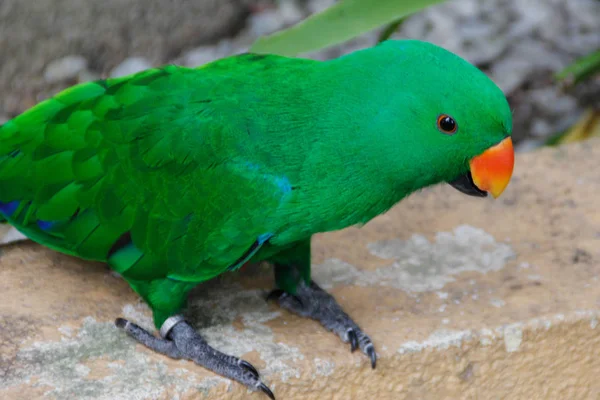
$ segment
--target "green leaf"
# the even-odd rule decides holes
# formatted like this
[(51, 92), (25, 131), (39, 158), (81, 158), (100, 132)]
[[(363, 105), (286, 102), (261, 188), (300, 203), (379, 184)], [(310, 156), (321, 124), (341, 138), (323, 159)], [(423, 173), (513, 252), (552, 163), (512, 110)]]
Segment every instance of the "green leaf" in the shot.
[(562, 144), (566, 144), (576, 142), (583, 141), (593, 137), (600, 137), (600, 111), (594, 110), (593, 108), (589, 108), (575, 124), (567, 130), (556, 135), (547, 140), (545, 144), (549, 146), (554, 146)]
[(403, 17), (390, 24), (383, 30), (379, 36), (378, 40), (378, 44), (389, 39), (399, 28), (405, 20), (406, 17)]
[(444, 0), (342, 0), (320, 13), (313, 15), (301, 22), (285, 30), (258, 39), (250, 48), (250, 52), (257, 53), (269, 53), (287, 56), (292, 56), (333, 46), (384, 25), (394, 22), (401, 18)]
[(600, 72), (600, 50), (588, 54), (578, 59), (573, 63), (562, 70), (555, 75), (555, 79), (561, 82), (567, 86), (572, 86)]

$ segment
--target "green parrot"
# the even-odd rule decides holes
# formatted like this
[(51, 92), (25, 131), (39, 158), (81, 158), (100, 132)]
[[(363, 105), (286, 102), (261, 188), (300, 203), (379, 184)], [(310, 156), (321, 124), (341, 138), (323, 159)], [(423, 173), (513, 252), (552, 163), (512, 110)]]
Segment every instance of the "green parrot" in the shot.
[(311, 235), (366, 223), (418, 189), (444, 182), (471, 196), (500, 195), (510, 181), (514, 160), (511, 112), (503, 92), (482, 72), (455, 54), (433, 44), (415, 40), (388, 40), (374, 47), (325, 61), (246, 53), (221, 59), (195, 69), (169, 65), (122, 77), (79, 84), (45, 100), (0, 127), (0, 215), (27, 237), (57, 251), (85, 259), (105, 262), (121, 275), (151, 308), (159, 337), (124, 319), (116, 318), (116, 325), (146, 347), (173, 358), (187, 359), (275, 399), (251, 363), (212, 348), (181, 315), (191, 288), (248, 262), (267, 261), (273, 264), (276, 288), (267, 296), (282, 307), (301, 316), (312, 318), (367, 355), (375, 369), (377, 355), (371, 339), (311, 277)]

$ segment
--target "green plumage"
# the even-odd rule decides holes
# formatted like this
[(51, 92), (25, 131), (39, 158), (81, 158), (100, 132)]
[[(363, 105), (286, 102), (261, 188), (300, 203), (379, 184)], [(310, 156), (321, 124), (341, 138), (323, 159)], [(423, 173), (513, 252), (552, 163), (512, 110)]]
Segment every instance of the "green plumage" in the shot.
[[(452, 179), (468, 170), (468, 160), (499, 141), (511, 131), (510, 111), (502, 92), (481, 72), (455, 55), (430, 44), (414, 41), (390, 42), (328, 62), (246, 54), (223, 59), (196, 69), (168, 66), (128, 76), (77, 85), (36, 106), (0, 127), (0, 211), (7, 220), (31, 239), (59, 251), (84, 258), (109, 262), (153, 308), (156, 326), (182, 307), (188, 292), (195, 285), (240, 265), (249, 258), (296, 266), (296, 270), (277, 267), (277, 285), (292, 293), (300, 279), (310, 280), (310, 235), (366, 222), (417, 189)], [(460, 130), (453, 136), (441, 134), (435, 125), (439, 113), (452, 114)]]

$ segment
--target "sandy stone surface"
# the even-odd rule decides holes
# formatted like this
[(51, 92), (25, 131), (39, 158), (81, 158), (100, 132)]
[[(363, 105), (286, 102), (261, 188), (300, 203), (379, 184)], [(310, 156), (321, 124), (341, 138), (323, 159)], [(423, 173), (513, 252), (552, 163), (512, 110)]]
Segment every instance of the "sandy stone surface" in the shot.
[[(187, 314), (211, 344), (222, 350), (246, 358), (258, 368), (279, 399), (599, 399), (600, 341), (598, 318), (600, 259), (600, 213), (598, 208), (600, 140), (553, 149), (546, 149), (517, 156), (514, 179), (500, 200), (469, 198), (444, 185), (416, 194), (364, 227), (320, 235), (314, 239), (314, 275), (372, 337), (380, 356), (376, 371), (371, 370), (368, 360), (314, 322), (298, 318), (261, 300), (273, 283), (268, 265), (256, 266), (199, 287), (192, 296)], [(0, 266), (0, 398), (13, 399), (265, 399), (185, 361), (176, 361), (153, 353), (135, 343), (112, 325), (115, 317), (124, 316), (151, 327), (150, 313), (123, 280), (111, 274), (104, 265), (88, 263), (50, 251), (28, 241), (2, 247)]]

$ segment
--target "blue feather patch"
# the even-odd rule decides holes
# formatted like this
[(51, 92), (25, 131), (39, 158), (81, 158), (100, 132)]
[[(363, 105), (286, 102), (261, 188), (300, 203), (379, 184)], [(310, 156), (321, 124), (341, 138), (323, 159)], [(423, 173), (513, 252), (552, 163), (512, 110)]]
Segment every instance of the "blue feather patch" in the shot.
[(273, 234), (271, 233), (266, 233), (258, 236), (257, 242), (261, 245), (263, 244), (272, 237), (273, 237)]
[(38, 220), (37, 223), (38, 227), (43, 231), (46, 231), (52, 229), (52, 228), (55, 224), (56, 223), (52, 221), (48, 221)]
[(286, 177), (276, 177), (275, 180), (276, 183), (284, 193), (288, 193), (292, 190), (292, 186), (288, 178)]
[[(278, 176), (270, 174), (262, 174), (265, 180), (273, 182), (279, 187), (284, 194), (290, 192), (293, 188), (291, 183), (287, 177), (283, 176)], [(249, 170), (254, 171), (258, 171), (262, 168), (258, 165), (250, 162), (246, 162), (245, 165)]]
[(262, 246), (265, 243), (274, 235), (270, 233), (266, 233), (260, 235), (257, 239), (243, 255), (229, 267), (226, 269), (229, 271), (235, 270), (251, 259), (258, 251)]
[(15, 200), (7, 203), (0, 202), (0, 212), (6, 216), (10, 216), (16, 211), (20, 204), (20, 201)]

